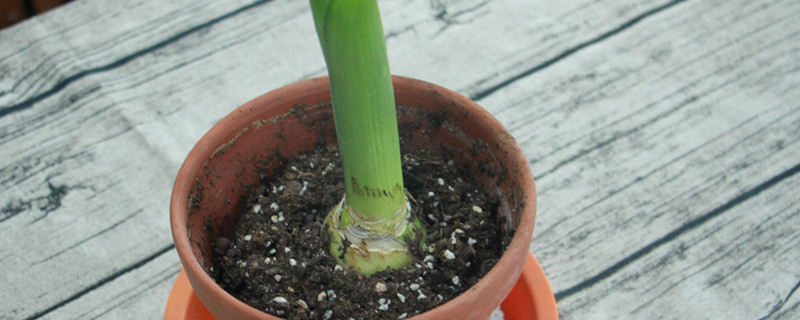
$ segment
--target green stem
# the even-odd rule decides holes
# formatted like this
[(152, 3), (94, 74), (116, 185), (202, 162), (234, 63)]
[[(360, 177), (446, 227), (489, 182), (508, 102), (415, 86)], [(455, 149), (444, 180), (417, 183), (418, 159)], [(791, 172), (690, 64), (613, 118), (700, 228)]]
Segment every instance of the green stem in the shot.
[(373, 0), (311, 0), (317, 31), (328, 68), (331, 88), (334, 117), (340, 151), (344, 168), (347, 204), (360, 214), (369, 217), (379, 217), (392, 220), (398, 209), (405, 205), (395, 103), (384, 38), (377, 2)]
[(406, 240), (415, 237), (417, 230), (421, 230), (418, 219), (409, 224), (410, 211), (403, 184), (395, 101), (380, 15), (376, 0), (310, 0), (317, 32), (329, 72), (334, 119), (345, 176), (345, 198), (326, 219), (331, 233), (331, 252), (340, 262), (368, 275), (387, 268), (399, 268), (407, 265), (411, 258)]

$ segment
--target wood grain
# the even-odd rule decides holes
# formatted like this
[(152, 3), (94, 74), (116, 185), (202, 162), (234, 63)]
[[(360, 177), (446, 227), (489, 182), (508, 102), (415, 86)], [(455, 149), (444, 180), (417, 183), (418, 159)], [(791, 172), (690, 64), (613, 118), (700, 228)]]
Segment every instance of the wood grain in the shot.
[[(800, 117), (796, 60), (800, 27), (795, 21), (800, 7), (792, 1), (774, 1), (767, 3), (696, 1), (677, 5), (570, 57), (506, 88), (504, 95), (483, 100), (499, 118), (513, 130), (531, 160), (539, 188), (539, 217), (531, 249), (542, 262), (558, 297), (562, 318), (654, 318), (749, 319), (782, 312), (797, 316), (796, 300), (783, 301), (800, 281), (800, 270), (792, 267), (800, 258), (786, 250), (797, 242), (796, 211), (797, 196), (791, 191), (800, 163)], [(758, 232), (754, 223), (776, 220), (784, 227), (773, 226)], [(764, 247), (764, 243), (782, 243), (771, 250)], [(785, 202), (763, 200), (777, 195)], [(729, 273), (738, 274), (739, 281), (730, 280)], [(692, 21), (703, 21), (702, 29)], [(722, 239), (734, 240), (735, 246)]]
[[(744, 1), (477, 1), (381, 1), (392, 72), (440, 83), (476, 99), (512, 130), (531, 161), (540, 193), (539, 215), (531, 249), (544, 267), (558, 296), (562, 318), (711, 318), (798, 317), (798, 254), (790, 250), (798, 241), (796, 194), (800, 132), (797, 17), (800, 6), (791, 0), (752, 3)], [(172, 182), (182, 160), (199, 137), (224, 114), (259, 94), (297, 80), (325, 74), (306, 1), (78, 1), (0, 32), (0, 61), (0, 247), (0, 284), (0, 319), (73, 318), (159, 318), (179, 265), (172, 249), (167, 214)]]
[(133, 270), (94, 289), (45, 315), (42, 319), (139, 319), (147, 317), (155, 319), (162, 317), (165, 310), (166, 300), (181, 267), (179, 262), (173, 252), (163, 254)]

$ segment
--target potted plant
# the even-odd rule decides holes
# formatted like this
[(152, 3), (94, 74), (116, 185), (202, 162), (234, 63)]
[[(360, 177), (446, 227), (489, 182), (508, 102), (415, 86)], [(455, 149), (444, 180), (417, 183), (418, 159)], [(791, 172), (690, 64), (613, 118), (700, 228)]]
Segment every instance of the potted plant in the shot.
[[(173, 191), (171, 207), (171, 225), (176, 247), (192, 287), (205, 306), (219, 319), (269, 319), (273, 317), (238, 300), (222, 289), (211, 276), (217, 240), (231, 233), (245, 205), (247, 195), (260, 180), (274, 176), (282, 159), (306, 153), (319, 146), (338, 142), (344, 168), (345, 196), (325, 219), (325, 232), (329, 232), (331, 256), (348, 269), (367, 276), (387, 268), (401, 269), (412, 260), (411, 252), (430, 249), (409, 247), (410, 240), (426, 237), (419, 218), (410, 214), (410, 205), (403, 187), (398, 122), (404, 129), (402, 133), (410, 149), (437, 149), (451, 156), (452, 165), (473, 173), (475, 180), (499, 197), (499, 206), (495, 214), (504, 218), (507, 230), (516, 230), (502, 257), (484, 277), (461, 295), (432, 310), (419, 314), (420, 318), (486, 318), (500, 303), (515, 283), (526, 259), (535, 218), (536, 197), (532, 174), (525, 156), (507, 130), (485, 110), (472, 101), (450, 90), (417, 80), (390, 76), (378, 10), (376, 1), (311, 0), (314, 18), (330, 77), (305, 80), (265, 94), (243, 105), (216, 124), (195, 146), (180, 169)], [(318, 313), (324, 319), (332, 314)]]

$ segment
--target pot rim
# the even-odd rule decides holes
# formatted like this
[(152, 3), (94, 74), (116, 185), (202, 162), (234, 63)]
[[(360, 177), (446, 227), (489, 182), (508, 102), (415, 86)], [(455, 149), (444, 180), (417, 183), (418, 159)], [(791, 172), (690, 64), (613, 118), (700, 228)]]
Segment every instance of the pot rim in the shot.
[[(221, 288), (204, 270), (192, 250), (187, 227), (187, 211), (189, 207), (189, 196), (197, 174), (219, 147), (229, 142), (231, 135), (229, 128), (236, 128), (236, 132), (252, 124), (247, 114), (254, 112), (256, 106), (283, 101), (289, 95), (310, 95), (329, 90), (327, 77), (318, 77), (300, 81), (266, 93), (242, 105), (223, 118), (208, 131), (192, 149), (178, 172), (171, 197), (170, 210), (170, 223), (174, 243), (181, 261), (193, 286), (204, 287), (222, 300), (213, 303), (228, 304), (239, 309), (250, 309), (254, 312), (271, 316), (240, 301)], [(427, 311), (412, 318), (425, 317), (436, 317), (451, 311), (461, 309), (461, 305), (479, 302), (483, 298), (478, 294), (485, 288), (494, 285), (492, 279), (502, 279), (506, 277), (499, 266), (521, 260), (516, 266), (511, 266), (511, 275), (516, 275), (511, 282), (515, 282), (522, 270), (531, 240), (537, 205), (536, 189), (532, 172), (525, 154), (505, 127), (486, 110), (473, 101), (451, 90), (420, 80), (399, 76), (392, 76), (396, 92), (419, 90), (423, 88), (432, 89), (439, 95), (445, 95), (456, 103), (469, 108), (470, 116), (478, 118), (483, 126), (490, 127), (509, 151), (512, 162), (518, 164), (515, 174), (526, 178), (518, 179), (522, 195), (527, 203), (523, 206), (516, 232), (497, 264), (480, 280), (465, 292), (436, 308)], [(278, 116), (272, 113), (269, 117)]]

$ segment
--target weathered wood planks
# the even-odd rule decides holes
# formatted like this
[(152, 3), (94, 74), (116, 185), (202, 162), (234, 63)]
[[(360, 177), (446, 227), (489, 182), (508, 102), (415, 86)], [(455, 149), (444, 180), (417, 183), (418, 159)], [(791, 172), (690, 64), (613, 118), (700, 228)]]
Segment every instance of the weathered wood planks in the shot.
[(622, 32), (506, 88), (502, 96), (486, 98), (484, 105), (505, 107), (491, 110), (514, 131), (530, 158), (540, 191), (540, 214), (531, 248), (548, 272), (564, 318), (656, 318), (747, 319), (787, 313), (786, 318), (797, 317), (797, 297), (785, 302), (800, 282), (799, 255), (791, 250), (798, 242), (796, 175), (800, 168), (800, 114), (797, 61), (800, 26), (795, 21), (800, 9), (796, 2), (774, 1), (769, 3), (688, 1), (657, 14)]
[(162, 254), (123, 275), (99, 286), (49, 312), (42, 318), (47, 319), (115, 319), (158, 318), (163, 317), (167, 298), (174, 282), (181, 267), (173, 252)]

